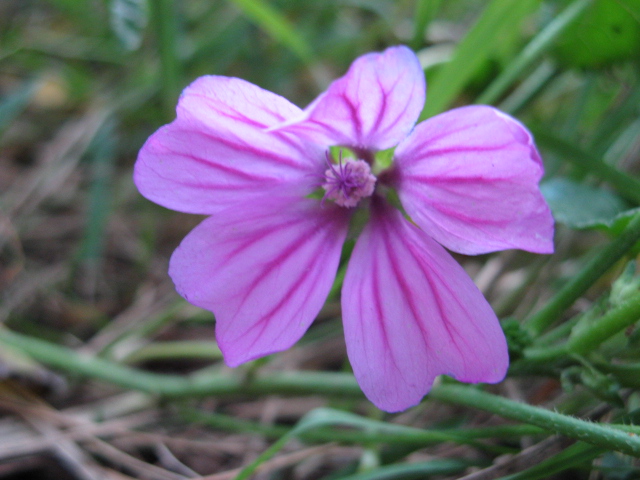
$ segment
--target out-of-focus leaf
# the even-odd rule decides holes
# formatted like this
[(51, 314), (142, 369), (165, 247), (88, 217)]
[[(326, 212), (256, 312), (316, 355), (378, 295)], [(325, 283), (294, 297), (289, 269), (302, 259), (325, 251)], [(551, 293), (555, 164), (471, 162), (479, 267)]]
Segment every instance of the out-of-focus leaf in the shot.
[(640, 23), (640, 1), (636, 0), (617, 0), (618, 4), (624, 8), (633, 17)]
[[(47, 0), (45, 1), (69, 18), (73, 20), (75, 27), (85, 33), (97, 34), (101, 34), (106, 31), (105, 19), (102, 14), (102, 10), (96, 7), (95, 2), (84, 0)], [(28, 3), (26, 2), (15, 2), (18, 3)]]
[(610, 184), (620, 196), (631, 202), (635, 205), (640, 205), (640, 180), (604, 162), (601, 158), (590, 151), (585, 149), (573, 142), (565, 139), (548, 129), (533, 128), (533, 133), (539, 146), (554, 152), (561, 156), (565, 161), (573, 164), (581, 171), (593, 174)]
[(308, 43), (280, 12), (265, 1), (257, 0), (231, 0), (244, 14), (248, 18), (255, 23), (262, 29), (277, 41), (297, 55), (302, 60), (308, 63), (312, 61), (312, 49)]
[(484, 64), (487, 59), (491, 58), (497, 48), (506, 48), (505, 38), (512, 41), (518, 37), (511, 34), (536, 7), (538, 2), (530, 0), (520, 0), (516, 2), (512, 2), (501, 0), (493, 0), (485, 8), (479, 18), (457, 47), (450, 61), (441, 67), (434, 76), (429, 85), (427, 102), (421, 116), (421, 120), (439, 113), (446, 109)]
[(110, 18), (111, 28), (126, 50), (132, 51), (137, 50), (141, 44), (143, 35), (148, 22), (148, 6), (146, 0), (111, 0), (110, 5)]
[(77, 259), (77, 268), (73, 268), (72, 275), (84, 295), (95, 296), (97, 292), (98, 279), (101, 273), (104, 249), (106, 242), (106, 228), (113, 201), (113, 192), (112, 185), (114, 165), (116, 157), (115, 152), (116, 143), (114, 131), (115, 127), (113, 118), (109, 118), (97, 133), (87, 151), (91, 177), (91, 184), (88, 194), (87, 214), (84, 234), (81, 241)]
[(615, 452), (609, 452), (603, 455), (599, 468), (601, 471), (602, 478), (605, 480), (630, 480), (637, 479), (640, 474), (640, 469), (634, 465), (631, 458)]
[(0, 101), (0, 135), (8, 125), (13, 121), (15, 117), (21, 113), (28, 104), (35, 92), (38, 82), (34, 80), (26, 82), (21, 86)]
[(559, 40), (556, 53), (560, 61), (568, 65), (576, 67), (601, 68), (615, 62), (630, 59), (640, 59), (640, 19), (638, 15), (640, 11), (640, 2), (636, 0), (628, 0), (621, 2), (617, 0), (596, 0), (589, 9), (566, 30)]
[(589, 5), (590, 0), (577, 0), (559, 14), (521, 51), (501, 74), (496, 78), (482, 95), (477, 99), (476, 103), (485, 103), (489, 104), (495, 102), (503, 92), (507, 90), (520, 75), (538, 58), (549, 48), (558, 36), (572, 24)]
[(573, 228), (579, 229), (599, 227), (612, 227), (618, 216), (627, 210), (627, 204), (619, 197), (611, 192), (582, 184), (563, 178), (554, 178), (541, 185), (541, 191), (549, 204), (555, 218), (559, 222)]
[(370, 471), (342, 477), (342, 480), (397, 480), (424, 479), (434, 475), (451, 475), (460, 472), (469, 466), (471, 462), (455, 459), (436, 459), (436, 460), (414, 463), (383, 466)]
[[(284, 447), (288, 441), (304, 433), (317, 428), (337, 425), (370, 431), (375, 431), (391, 433), (398, 432), (405, 432), (411, 429), (410, 427), (377, 421), (347, 412), (326, 408), (318, 408), (308, 413), (288, 432), (266, 450), (253, 462), (242, 470), (235, 480), (242, 480), (250, 477), (257, 468)], [(356, 476), (357, 480), (379, 478), (407, 478), (405, 477), (388, 477), (384, 476), (378, 477), (360, 477)], [(438, 472), (434, 463), (432, 473), (445, 473), (441, 470)], [(458, 464), (458, 468), (463, 468), (463, 464)], [(449, 464), (449, 468), (455, 467), (453, 464)], [(442, 463), (437, 468), (444, 468)]]
[(423, 46), (425, 38), (425, 33), (430, 22), (435, 16), (443, 0), (418, 0), (416, 3), (414, 19), (414, 31), (411, 44), (412, 48), (417, 49), (421, 48)]
[(611, 234), (616, 235), (620, 234), (626, 227), (633, 217), (640, 211), (640, 207), (637, 208), (629, 209), (617, 215), (610, 221), (608, 226), (608, 230)]
[(308, 413), (297, 423), (295, 427), (273, 444), (266, 450), (253, 462), (242, 470), (236, 478), (236, 480), (243, 480), (250, 477), (257, 468), (284, 447), (288, 441), (302, 433), (315, 428), (339, 424), (359, 427), (363, 425), (367, 426), (367, 419), (362, 418), (352, 414), (326, 408), (319, 408)]

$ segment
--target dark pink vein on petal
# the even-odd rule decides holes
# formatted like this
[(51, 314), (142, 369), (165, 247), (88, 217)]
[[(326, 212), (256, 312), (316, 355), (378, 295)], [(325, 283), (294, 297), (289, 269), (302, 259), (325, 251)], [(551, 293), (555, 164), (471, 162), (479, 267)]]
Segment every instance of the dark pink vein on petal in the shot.
[[(323, 244), (330, 245), (330, 236), (331, 231), (330, 229), (325, 233), (320, 233), (323, 229), (316, 229), (315, 234), (309, 237), (308, 232), (304, 232), (293, 241), (283, 248), (282, 253), (271, 261), (262, 269), (260, 273), (247, 287), (247, 292), (241, 303), (245, 301), (256, 286), (276, 268), (281, 265), (315, 236), (318, 236), (319, 233), (329, 241), (325, 242), (319, 242), (318, 246), (323, 247)], [(284, 294), (278, 302), (258, 320), (251, 325), (244, 333), (244, 335), (259, 326), (263, 326), (260, 334), (266, 328), (267, 324), (266, 320), (270, 318), (288, 302), (290, 297), (298, 291), (303, 285), (303, 280), (314, 270), (309, 268), (301, 269), (301, 274), (291, 283)], [(322, 258), (314, 255), (311, 259)], [(297, 311), (304, 307), (302, 304)], [(256, 338), (256, 342), (260, 335), (259, 333)]]
[[(283, 295), (281, 300), (268, 312), (263, 315), (258, 321), (254, 323), (245, 331), (245, 335), (256, 328), (257, 326), (261, 326), (260, 332), (257, 333), (254, 340), (248, 349), (251, 349), (260, 338), (260, 337), (268, 325), (267, 320), (273, 316), (286, 305), (288, 299), (296, 293), (303, 285), (308, 276), (313, 272), (315, 281), (323, 272), (319, 269), (306, 268), (301, 270), (301, 273), (289, 287), (285, 295)], [(305, 306), (304, 302), (301, 302), (293, 316), (293, 317), (297, 316), (303, 310)], [(289, 325), (283, 322), (282, 330), (289, 328)], [(324, 250), (318, 254), (323, 256)], [(305, 282), (308, 284), (314, 282)]]
[[(394, 276), (400, 287), (406, 303), (409, 307), (413, 316), (413, 320), (419, 325), (421, 315), (419, 309), (416, 305), (414, 296), (411, 291), (409, 284), (400, 267), (400, 262), (395, 254), (395, 245), (393, 245), (388, 232), (389, 228), (383, 228), (382, 238)], [(426, 349), (428, 348), (429, 342), (423, 329), (419, 327), (420, 332)], [(416, 261), (414, 253), (412, 251), (411, 253)], [(387, 227), (391, 227), (391, 225), (387, 225)]]
[(228, 164), (216, 163), (210, 161), (186, 152), (177, 152), (168, 148), (163, 146), (163, 150), (167, 153), (180, 157), (188, 158), (196, 163), (202, 164), (208, 168), (212, 168), (240, 178), (244, 180), (261, 181), (272, 180), (272, 178), (264, 176), (257, 175), (254, 173), (250, 173)]

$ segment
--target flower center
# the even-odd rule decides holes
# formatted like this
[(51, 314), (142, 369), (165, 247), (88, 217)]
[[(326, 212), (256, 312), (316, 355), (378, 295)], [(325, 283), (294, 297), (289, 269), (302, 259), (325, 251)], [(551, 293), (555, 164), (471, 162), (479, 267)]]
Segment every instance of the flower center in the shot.
[(344, 207), (351, 208), (355, 207), (361, 199), (372, 195), (374, 191), (376, 181), (376, 177), (372, 174), (369, 164), (363, 160), (348, 160), (343, 163), (341, 151), (338, 165), (335, 165), (331, 160), (327, 151), (327, 162), (329, 167), (324, 174), (324, 182), (322, 186), (326, 192), (323, 199), (328, 199), (332, 200), (337, 204)]

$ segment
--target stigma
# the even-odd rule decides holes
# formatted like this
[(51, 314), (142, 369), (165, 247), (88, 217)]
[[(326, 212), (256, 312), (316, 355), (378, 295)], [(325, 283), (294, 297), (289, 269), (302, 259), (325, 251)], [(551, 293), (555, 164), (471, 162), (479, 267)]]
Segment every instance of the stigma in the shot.
[(372, 195), (374, 191), (376, 182), (376, 178), (371, 172), (370, 166), (366, 161), (358, 159), (350, 159), (343, 162), (341, 151), (339, 161), (337, 165), (332, 162), (327, 151), (327, 163), (329, 167), (324, 174), (324, 182), (322, 186), (326, 193), (325, 194), (323, 200), (329, 199), (343, 207), (352, 208), (356, 206), (362, 198), (368, 197)]

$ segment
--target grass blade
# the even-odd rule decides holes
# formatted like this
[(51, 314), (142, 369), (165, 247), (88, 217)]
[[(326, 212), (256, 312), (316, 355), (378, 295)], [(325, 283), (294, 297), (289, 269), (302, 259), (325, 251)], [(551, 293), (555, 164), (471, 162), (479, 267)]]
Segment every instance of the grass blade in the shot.
[(310, 46), (307, 42), (295, 29), (280, 12), (264, 1), (258, 0), (231, 0), (244, 14), (248, 18), (278, 42), (287, 48), (302, 60), (303, 62), (308, 64), (312, 62), (312, 50)]
[(502, 36), (519, 24), (529, 15), (538, 4), (537, 0), (521, 0), (517, 2), (506, 0), (492, 0), (455, 50), (452, 59), (440, 69), (428, 86), (428, 99), (421, 115), (421, 120), (439, 113), (447, 108), (455, 99), (478, 69), (490, 56), (500, 41)]

